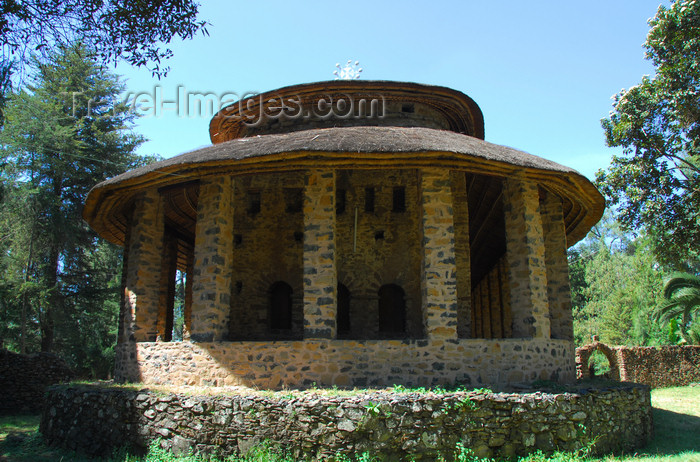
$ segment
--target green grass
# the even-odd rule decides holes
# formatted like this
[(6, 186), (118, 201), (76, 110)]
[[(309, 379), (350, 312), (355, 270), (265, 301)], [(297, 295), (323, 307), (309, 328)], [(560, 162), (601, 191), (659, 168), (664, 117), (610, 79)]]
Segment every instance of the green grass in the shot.
[[(700, 462), (700, 386), (690, 386), (652, 390), (655, 436), (647, 447), (635, 454), (627, 454), (595, 458), (567, 453), (559, 453), (548, 456), (538, 453), (519, 459), (520, 462)], [(39, 415), (0, 415), (0, 462), (86, 461), (96, 461), (71, 452), (50, 448), (44, 444), (38, 432)], [(143, 457), (132, 456), (124, 453), (110, 458), (108, 462), (198, 462), (203, 459), (192, 456), (176, 457), (154, 444), (147, 455)], [(245, 458), (230, 458), (228, 462), (297, 462), (292, 458), (277, 455), (268, 447), (260, 446)], [(359, 462), (373, 462), (378, 460), (365, 453), (353, 459)], [(475, 462), (480, 460), (472, 457), (465, 451), (456, 462)], [(396, 390), (400, 392), (414, 392), (418, 390)], [(342, 458), (337, 462), (350, 461)]]
[(55, 450), (46, 446), (38, 430), (40, 419), (40, 415), (31, 415), (19, 414), (17, 415), (0, 415), (0, 462), (19, 462), (90, 461), (91, 459), (67, 451)]
[(652, 398), (654, 425), (654, 437), (648, 446), (638, 454), (615, 457), (608, 456), (597, 460), (608, 462), (613, 461), (636, 462), (700, 462), (700, 386), (696, 386), (656, 389), (652, 391)]

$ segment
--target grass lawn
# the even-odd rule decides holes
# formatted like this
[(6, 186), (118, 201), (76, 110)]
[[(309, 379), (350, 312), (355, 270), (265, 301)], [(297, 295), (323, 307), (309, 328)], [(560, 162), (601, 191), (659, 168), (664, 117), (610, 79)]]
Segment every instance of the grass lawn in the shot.
[(652, 398), (654, 425), (654, 437), (650, 444), (636, 455), (613, 457), (608, 456), (597, 460), (603, 461), (656, 462), (700, 462), (700, 386), (696, 386), (656, 389), (652, 391)]
[[(570, 454), (556, 454), (549, 458), (539, 455), (524, 458), (519, 462), (539, 462), (549, 460), (555, 462), (610, 462), (614, 461), (629, 462), (700, 462), (700, 386), (691, 386), (652, 390), (652, 397), (655, 436), (648, 446), (636, 454), (584, 459), (575, 457)], [(92, 460), (69, 452), (46, 447), (38, 433), (39, 415), (0, 415), (0, 462), (85, 461)], [(195, 461), (195, 458), (178, 459), (168, 454), (163, 454), (157, 451), (144, 458), (126, 457), (115, 458), (111, 462), (138, 462)], [(260, 455), (245, 460), (252, 462), (278, 461), (286, 460)], [(357, 459), (366, 462), (374, 460), (365, 456)], [(470, 462), (475, 460), (467, 457), (463, 462)]]

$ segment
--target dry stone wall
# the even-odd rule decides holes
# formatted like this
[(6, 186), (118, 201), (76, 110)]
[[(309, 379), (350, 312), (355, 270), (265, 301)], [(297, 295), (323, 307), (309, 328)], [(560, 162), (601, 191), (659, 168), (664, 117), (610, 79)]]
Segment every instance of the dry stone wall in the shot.
[(664, 347), (615, 347), (620, 367), (620, 374), (621, 380), (644, 384), (654, 387), (685, 386), (691, 383), (700, 383), (700, 346), (666, 346)]
[(652, 421), (649, 388), (642, 386), (627, 386), (611, 389), (552, 394), (538, 392), (525, 394), (493, 393), (395, 393), (384, 391), (332, 395), (310, 392), (263, 393), (250, 391), (210, 396), (151, 392), (147, 390), (109, 389), (63, 386), (50, 389), (41, 422), (41, 430), (48, 443), (93, 454), (108, 454), (116, 447), (128, 445), (141, 449), (158, 437), (164, 447), (180, 452), (192, 449), (199, 453), (223, 456), (245, 453), (254, 445), (266, 441), (282, 446), (297, 458), (327, 459), (342, 453), (357, 454), (368, 451), (396, 461), (412, 456), (417, 460), (434, 460), (440, 453), (450, 458), (459, 442), (482, 457), (520, 455), (535, 451), (576, 450), (596, 439), (595, 452), (602, 453), (617, 449), (630, 450), (644, 446), (651, 435)]
[(75, 376), (63, 359), (53, 354), (47, 353), (41, 353), (30, 355), (23, 355), (0, 349), (0, 412), (13, 411), (33, 412), (39, 410), (42, 406), (45, 390), (50, 385), (70, 381)]
[(576, 349), (576, 362), (577, 378), (588, 378), (591, 374), (589, 363), (591, 356), (595, 351), (599, 351), (605, 355), (610, 365), (609, 377), (615, 380), (644, 384), (654, 388), (660, 387), (683, 386), (693, 383), (700, 383), (700, 346), (627, 347), (623, 346), (610, 347), (600, 342), (596, 342)]
[(115, 378), (119, 381), (142, 382), (150, 384), (225, 386), (241, 385), (271, 389), (290, 387), (308, 387), (315, 383), (320, 386), (361, 387), (381, 387), (399, 384), (410, 386), (429, 386), (459, 383), (471, 386), (492, 386), (548, 380), (566, 383), (573, 381), (575, 376), (573, 343), (564, 340), (520, 339), (485, 340), (481, 339), (437, 340), (371, 340), (365, 341), (315, 339), (302, 341), (250, 342), (215, 342), (201, 343), (179, 342), (124, 343), (117, 346)]

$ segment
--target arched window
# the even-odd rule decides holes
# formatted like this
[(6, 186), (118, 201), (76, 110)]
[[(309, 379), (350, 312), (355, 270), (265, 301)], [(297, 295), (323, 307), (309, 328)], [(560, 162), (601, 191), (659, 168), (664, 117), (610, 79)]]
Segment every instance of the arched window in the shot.
[(350, 316), (350, 299), (351, 297), (349, 289), (342, 283), (338, 283), (337, 290), (337, 331), (338, 335), (349, 334), (351, 329)]
[(405, 334), (406, 326), (406, 313), (405, 292), (400, 286), (393, 284), (389, 284), (381, 287), (378, 292), (379, 300), (379, 308), (378, 312), (379, 324), (379, 333), (387, 335)]
[(291, 286), (283, 281), (277, 281), (270, 286), (270, 305), (269, 310), (270, 328), (274, 330), (288, 330), (292, 328), (292, 290)]

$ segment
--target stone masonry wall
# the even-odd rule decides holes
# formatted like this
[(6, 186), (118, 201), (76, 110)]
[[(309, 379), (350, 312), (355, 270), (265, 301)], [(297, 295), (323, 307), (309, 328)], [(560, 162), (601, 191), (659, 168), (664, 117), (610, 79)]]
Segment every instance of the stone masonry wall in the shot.
[(457, 339), (457, 312), (458, 302), (455, 250), (455, 235), (452, 203), (453, 199), (451, 188), (449, 171), (442, 169), (423, 169), (421, 173), (422, 231), (422, 303), (428, 339)]
[[(378, 289), (386, 284), (398, 284), (406, 293), (406, 336), (416, 338), (424, 335), (420, 295), (420, 224), (417, 170), (386, 171), (342, 170), (336, 172), (336, 195), (340, 193), (344, 198), (343, 208), (336, 198), (335, 261), (338, 282), (346, 286), (350, 293), (350, 331), (343, 333), (344, 338), (376, 339), (382, 336), (378, 331)], [(296, 206), (296, 200), (304, 195), (305, 171), (237, 177), (235, 181), (233, 271), (229, 340), (281, 340), (300, 339), (303, 335), (303, 284), (304, 212)], [(270, 330), (269, 308), (271, 284), (282, 280), (292, 287), (292, 328), (290, 332), (274, 332)], [(394, 187), (404, 187), (406, 211), (392, 212), (392, 192)], [(374, 188), (374, 212), (365, 211), (366, 188)], [(260, 210), (254, 214), (249, 211), (249, 195), (259, 193)], [(357, 208), (357, 227), (354, 219)]]
[(456, 382), (471, 386), (495, 386), (549, 380), (565, 383), (573, 381), (575, 376), (574, 349), (572, 342), (562, 340), (524, 339), (394, 340), (370, 340), (364, 341), (315, 339), (302, 341), (189, 343), (183, 342), (124, 343), (117, 346), (115, 380), (151, 384), (220, 386), (241, 385), (272, 389), (307, 387), (315, 383), (321, 386), (360, 387), (380, 387), (398, 384), (409, 386), (449, 385)]
[[(303, 291), (302, 287), (303, 263), (303, 212), (301, 208), (303, 196), (304, 172), (288, 172), (277, 174), (256, 175), (237, 177), (235, 182), (234, 211), (233, 285), (230, 321), (230, 340), (263, 340), (301, 338), (303, 334)], [(281, 281), (292, 287), (292, 329), (288, 332), (273, 332), (271, 328), (270, 309), (270, 290), (273, 284)], [(260, 201), (260, 211), (251, 210), (251, 196), (257, 194)]]
[(620, 378), (624, 381), (639, 383), (655, 387), (683, 386), (693, 383), (700, 383), (700, 346), (675, 346), (653, 347), (620, 347), (613, 347), (617, 354), (620, 367)]
[(472, 338), (472, 317), (473, 309), (471, 287), (471, 272), (469, 228), (469, 212), (466, 176), (462, 171), (450, 171), (450, 177), (452, 194), (453, 198), (452, 202), (454, 226), (454, 245), (456, 269), (457, 293), (457, 333), (460, 338)]
[(700, 346), (627, 347), (623, 346), (610, 347), (598, 342), (587, 345), (576, 349), (577, 378), (585, 378), (590, 375), (588, 364), (593, 351), (600, 351), (607, 357), (611, 368), (610, 377), (623, 381), (644, 384), (654, 388), (659, 387), (684, 386), (694, 383), (700, 383)]
[(335, 170), (310, 170), (305, 177), (304, 201), (303, 205), (304, 221), (303, 286), (304, 338), (324, 338), (331, 339), (336, 337), (336, 297), (337, 287), (335, 219), (336, 212), (335, 193)]
[(164, 228), (163, 215), (163, 201), (161, 196), (155, 189), (143, 192), (134, 205), (129, 235), (128, 254), (125, 260), (128, 264), (124, 273), (126, 277), (122, 310), (122, 337), (132, 341), (155, 341), (157, 336), (157, 319), (159, 311)]
[(65, 387), (50, 388), (39, 429), (50, 444), (99, 455), (108, 454), (116, 447), (128, 445), (141, 449), (157, 438), (161, 438), (161, 445), (178, 453), (192, 449), (199, 453), (223, 456), (246, 453), (253, 445), (266, 442), (281, 446), (297, 459), (328, 459), (343, 453), (358, 455), (366, 451), (394, 460), (435, 460), (439, 454), (452, 458), (458, 442), (483, 457), (522, 455), (533, 451), (576, 450), (596, 439), (594, 452), (603, 453), (616, 449), (629, 451), (644, 446), (651, 436), (652, 420), (649, 388), (633, 386), (552, 394), (539, 392), (523, 394), (458, 392), (441, 394), (431, 393), (375, 391), (356, 393), (279, 392), (274, 394), (243, 390), (220, 390), (218, 394), (203, 396), (113, 388)]
[(23, 355), (0, 349), (0, 412), (12, 411), (31, 412), (38, 411), (43, 405), (45, 389), (51, 385), (70, 381), (74, 378), (74, 374), (63, 359), (53, 354), (47, 353), (42, 353), (27, 355)]
[(547, 288), (550, 317), (551, 337), (572, 340), (573, 336), (573, 323), (571, 301), (571, 293), (567, 255), (566, 231), (564, 222), (561, 198), (547, 191), (540, 204), (544, 237), (547, 274)]
[[(378, 291), (384, 284), (396, 284), (405, 291), (406, 313), (406, 336), (416, 338), (424, 336), (420, 286), (421, 263), (420, 232), (420, 206), (417, 169), (399, 170), (341, 170), (337, 171), (336, 190), (345, 196), (344, 208), (336, 213), (336, 238), (338, 282), (346, 285), (351, 294), (350, 305), (350, 331), (345, 337), (356, 339), (374, 339), (382, 337), (378, 330)], [(392, 195), (395, 187), (405, 187), (405, 212), (393, 212)], [(374, 211), (366, 211), (365, 203), (368, 187), (374, 191)], [(354, 218), (357, 209), (357, 226)]]
[(190, 334), (192, 339), (202, 341), (222, 340), (228, 337), (231, 293), (233, 231), (232, 201), (233, 195), (233, 180), (229, 175), (205, 180), (201, 182), (199, 192), (195, 243), (194, 264), (192, 279), (193, 296), (192, 300)]
[(519, 177), (507, 178), (503, 192), (507, 247), (507, 261), (510, 266), (509, 277), (511, 309), (513, 321), (513, 337), (521, 337), (550, 338), (550, 330), (549, 307), (547, 289), (547, 275), (543, 227), (540, 213), (539, 192), (537, 184)]

